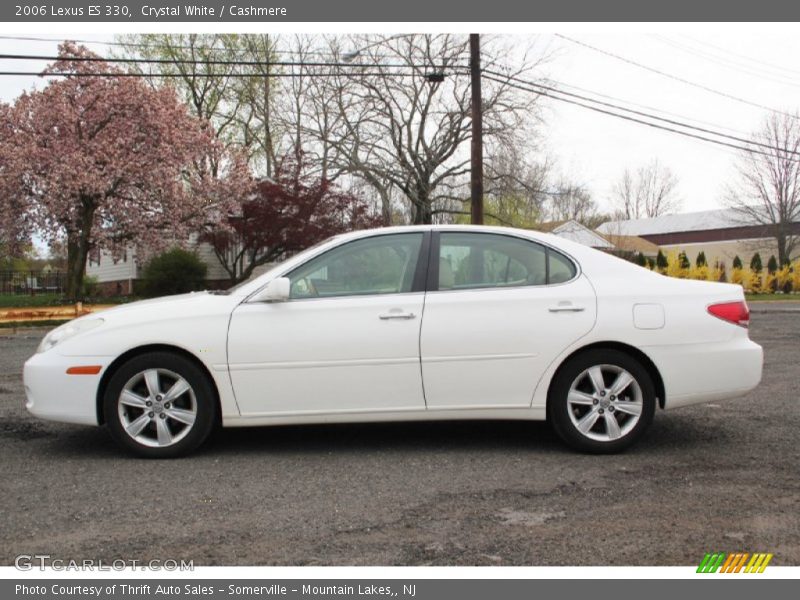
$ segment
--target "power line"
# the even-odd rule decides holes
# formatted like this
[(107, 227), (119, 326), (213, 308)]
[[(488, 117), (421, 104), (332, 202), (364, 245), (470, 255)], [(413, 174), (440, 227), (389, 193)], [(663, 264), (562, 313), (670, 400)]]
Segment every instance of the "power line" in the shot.
[(639, 68), (659, 75), (722, 97), (771, 112), (789, 117), (793, 119), (799, 119), (795, 115), (744, 99), (736, 96), (672, 74), (641, 63), (614, 53), (561, 34), (554, 34), (555, 36), (575, 44)]
[(553, 82), (556, 86), (567, 88), (594, 95), (606, 99), (624, 103), (639, 108), (655, 112), (693, 122), (714, 127), (743, 135), (749, 135), (745, 131), (737, 129), (718, 123), (703, 120), (648, 105), (638, 103), (628, 100), (594, 91), (558, 80), (547, 79)]
[(184, 59), (150, 58), (106, 58), (94, 56), (70, 56), (66, 57), (58, 56), (14, 54), (0, 54), (0, 60), (24, 60), (93, 63), (128, 64), (176, 64), (226, 66), (256, 66), (269, 67), (273, 66), (302, 67), (370, 68), (428, 68), (434, 70), (441, 70), (455, 68), (466, 68), (466, 66), (433, 64), (370, 63), (334, 62), (327, 61), (321, 62), (297, 61), (261, 61)]
[[(50, 71), (0, 71), (0, 76), (60, 77), (81, 78), (115, 78), (119, 77), (132, 78), (180, 78), (186, 75), (179, 73), (150, 73), (116, 72), (80, 73), (69, 73)], [(208, 78), (215, 77), (272, 78), (329, 77), (343, 76), (342, 72), (316, 72), (312, 74), (293, 72), (272, 72), (268, 74), (260, 73), (200, 73), (192, 74), (193, 77)], [(415, 72), (366, 72), (357, 74), (364, 77), (418, 77), (421, 73)], [(438, 74), (432, 73), (423, 77), (436, 77)]]
[[(69, 41), (81, 44), (89, 44), (102, 45), (111, 47), (136, 48), (141, 48), (152, 49), (153, 46), (149, 44), (133, 42), (121, 42), (79, 39), (70, 39)], [(239, 53), (244, 53), (249, 51), (243, 48), (230, 48), (210, 46), (193, 46), (187, 45), (173, 44), (169, 47), (174, 49), (216, 52)], [(47, 38), (31, 36), (8, 36), (2, 35), (0, 39), (16, 41), (53, 42), (60, 43), (68, 40), (62, 38)], [(311, 51), (311, 50), (300, 52), (293, 50), (270, 48), (268, 52), (279, 54), (303, 54), (325, 56), (335, 56), (333, 52)]]
[(706, 51), (700, 50), (673, 40), (664, 36), (652, 34), (652, 37), (664, 44), (695, 57), (705, 60), (731, 70), (761, 79), (774, 82), (782, 85), (786, 85), (794, 87), (800, 87), (800, 83), (797, 78), (793, 80), (784, 75), (778, 75), (765, 72), (762, 67), (756, 67), (744, 65), (739, 62), (712, 54)]
[[(251, 52), (245, 48), (231, 48), (219, 46), (206, 46), (170, 44), (170, 49), (228, 53), (241, 54)], [(152, 49), (154, 45), (139, 42), (101, 41), (97, 40), (71, 39), (69, 41), (81, 44), (92, 44), (112, 47)], [(295, 50), (271, 47), (267, 50), (270, 53), (303, 56), (308, 55), (332, 57), (336, 58), (348, 53), (344, 52), (338, 54), (330, 51), (312, 50)], [(0, 39), (19, 41), (52, 42), (62, 42), (67, 40), (60, 38), (47, 38), (32, 36), (14, 36), (0, 35)], [(371, 54), (371, 58), (391, 58), (394, 56), (387, 54)], [(386, 41), (414, 34), (402, 34), (389, 37)], [(467, 60), (469, 56), (465, 54), (463, 59)], [(359, 54), (363, 47), (354, 53)]]
[(771, 150), (784, 152), (790, 154), (800, 155), (800, 151), (777, 147), (750, 139), (731, 135), (710, 129), (696, 126), (680, 121), (663, 117), (642, 111), (628, 108), (615, 104), (598, 100), (593, 98), (561, 90), (548, 86), (516, 77), (509, 77), (502, 73), (494, 71), (485, 71), (490, 74), (499, 77), (504, 77), (535, 88), (557, 93), (598, 105), (623, 111), (632, 114), (660, 121), (669, 124), (732, 140), (738, 142), (761, 147)]
[(720, 52), (729, 54), (748, 61), (777, 70), (785, 71), (796, 75), (800, 75), (800, 71), (787, 67), (758, 59), (742, 54), (733, 51), (687, 35), (680, 36), (697, 44), (705, 46), (716, 50)]
[[(511, 83), (507, 78), (503, 79), (487, 74), (487, 79), (508, 85), (514, 88), (552, 98), (560, 101), (578, 106), (603, 114), (669, 132), (741, 151), (773, 158), (773, 155), (763, 151), (715, 139), (702, 135), (669, 127), (611, 111), (576, 100), (555, 95), (553, 91), (544, 91), (538, 90), (531, 86)], [(786, 158), (788, 162), (800, 164), (800, 160)]]

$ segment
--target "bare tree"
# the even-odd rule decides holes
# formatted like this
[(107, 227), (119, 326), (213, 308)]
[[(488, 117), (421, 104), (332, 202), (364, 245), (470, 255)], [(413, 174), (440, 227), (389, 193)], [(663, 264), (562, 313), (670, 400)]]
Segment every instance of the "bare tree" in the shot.
[(584, 186), (563, 178), (555, 184), (553, 192), (551, 192), (550, 209), (553, 220), (573, 220), (593, 229), (599, 218), (597, 204), (592, 197), (590, 192)]
[(751, 152), (742, 152), (737, 169), (739, 178), (738, 185), (730, 187), (727, 192), (727, 203), (737, 214), (742, 224), (767, 226), (777, 243), (779, 263), (784, 264), (792, 258), (800, 240), (795, 228), (800, 218), (800, 114), (774, 113), (765, 119), (763, 126), (752, 138), (759, 145), (756, 150), (767, 155)]
[[(547, 160), (536, 161), (523, 144), (502, 146), (492, 153), (484, 166), (485, 206), (486, 221), (511, 226), (533, 228), (546, 218), (547, 189), (551, 165)], [(469, 190), (465, 181), (463, 196), (469, 196)], [(463, 205), (455, 208), (464, 209)]]
[(681, 201), (677, 194), (678, 179), (670, 169), (660, 164), (659, 160), (654, 158), (651, 162), (639, 168), (634, 172), (626, 168), (618, 182), (613, 187), (613, 198), (621, 215), (626, 219), (650, 218), (674, 212), (680, 208)]
[[(348, 55), (355, 64), (364, 64), (363, 69), (349, 69), (339, 77), (327, 77), (324, 93), (335, 99), (338, 115), (323, 140), (335, 151), (335, 159), (346, 172), (369, 183), (381, 198), (386, 217), (396, 190), (410, 204), (410, 220), (415, 223), (431, 223), (438, 215), (459, 212), (452, 202), (465, 202), (464, 183), (469, 172), (469, 157), (465, 147), (470, 138), (470, 103), (469, 80), (466, 76), (468, 39), (465, 35), (358, 36), (349, 40), (355, 50)], [(511, 86), (508, 78), (527, 74), (537, 64), (524, 56), (518, 66), (499, 82), (486, 83), (483, 101), (485, 136), (490, 144), (507, 144), (513, 133), (525, 130), (525, 124), (535, 113), (536, 95), (520, 91)], [(495, 64), (499, 59), (487, 49), (488, 63)]]

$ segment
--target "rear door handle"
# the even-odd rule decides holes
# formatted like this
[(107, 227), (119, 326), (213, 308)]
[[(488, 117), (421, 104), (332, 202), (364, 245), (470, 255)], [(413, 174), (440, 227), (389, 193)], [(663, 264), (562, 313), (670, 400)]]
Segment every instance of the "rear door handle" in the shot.
[(570, 304), (560, 304), (553, 306), (549, 307), (549, 311), (554, 313), (561, 312), (581, 312), (585, 310), (585, 307), (578, 306)]
[(416, 318), (415, 313), (396, 311), (389, 311), (391, 312), (380, 314), (378, 319), (385, 320), (391, 320), (395, 319), (402, 320), (410, 320)]

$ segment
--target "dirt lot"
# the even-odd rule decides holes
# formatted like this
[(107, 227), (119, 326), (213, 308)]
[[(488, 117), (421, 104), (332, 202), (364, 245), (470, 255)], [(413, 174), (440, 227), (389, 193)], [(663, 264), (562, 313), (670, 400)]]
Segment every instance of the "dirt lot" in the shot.
[(697, 564), (706, 551), (773, 551), (775, 565), (800, 565), (800, 414), (797, 389), (800, 372), (800, 312), (775, 311), (753, 315), (752, 337), (766, 348), (765, 381), (753, 395), (730, 402), (657, 413), (653, 428), (637, 447), (621, 456), (582, 456), (566, 450), (544, 424), (490, 422), (266, 428), (222, 431), (204, 451), (188, 459), (156, 462), (131, 458), (118, 451), (104, 430), (36, 421), (25, 412), (20, 367), (38, 344), (38, 335), (0, 337), (0, 456), (3, 464), (0, 491), (0, 564), (11, 564), (17, 554), (45, 553), (61, 559), (193, 559), (197, 564), (360, 564), (436, 565)]

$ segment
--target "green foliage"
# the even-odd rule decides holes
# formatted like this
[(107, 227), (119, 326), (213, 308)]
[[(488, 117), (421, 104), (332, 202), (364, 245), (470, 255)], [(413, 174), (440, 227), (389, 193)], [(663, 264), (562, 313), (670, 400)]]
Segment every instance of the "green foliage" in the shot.
[(653, 258), (649, 257), (646, 257), (646, 265), (648, 269), (652, 270), (656, 268), (656, 262)]
[(656, 259), (656, 267), (660, 270), (666, 270), (668, 267), (668, 261), (666, 255), (659, 249)]
[(647, 260), (646, 258), (642, 252), (638, 252), (634, 258), (634, 262), (638, 265), (643, 267), (647, 265)]
[(773, 255), (771, 255), (768, 261), (767, 266), (767, 270), (769, 274), (775, 274), (778, 269), (778, 263), (776, 257)]
[(683, 269), (687, 269), (691, 268), (691, 264), (685, 252), (681, 251), (678, 256), (679, 266)]
[(733, 258), (732, 264), (732, 268), (735, 269), (741, 269), (743, 268), (743, 264), (741, 258), (737, 255)]
[(84, 276), (83, 283), (83, 289), (82, 298), (94, 298), (97, 294), (99, 281), (97, 276)]
[(147, 297), (152, 297), (184, 293), (206, 288), (205, 280), (207, 267), (194, 253), (178, 248), (174, 248), (151, 259), (144, 268), (142, 286), (142, 293)]
[(751, 259), (750, 264), (750, 270), (755, 273), (760, 273), (763, 269), (763, 264), (760, 255), (757, 251)]
[(696, 259), (695, 266), (698, 267), (708, 266), (707, 260), (704, 251), (702, 251), (697, 255)]

